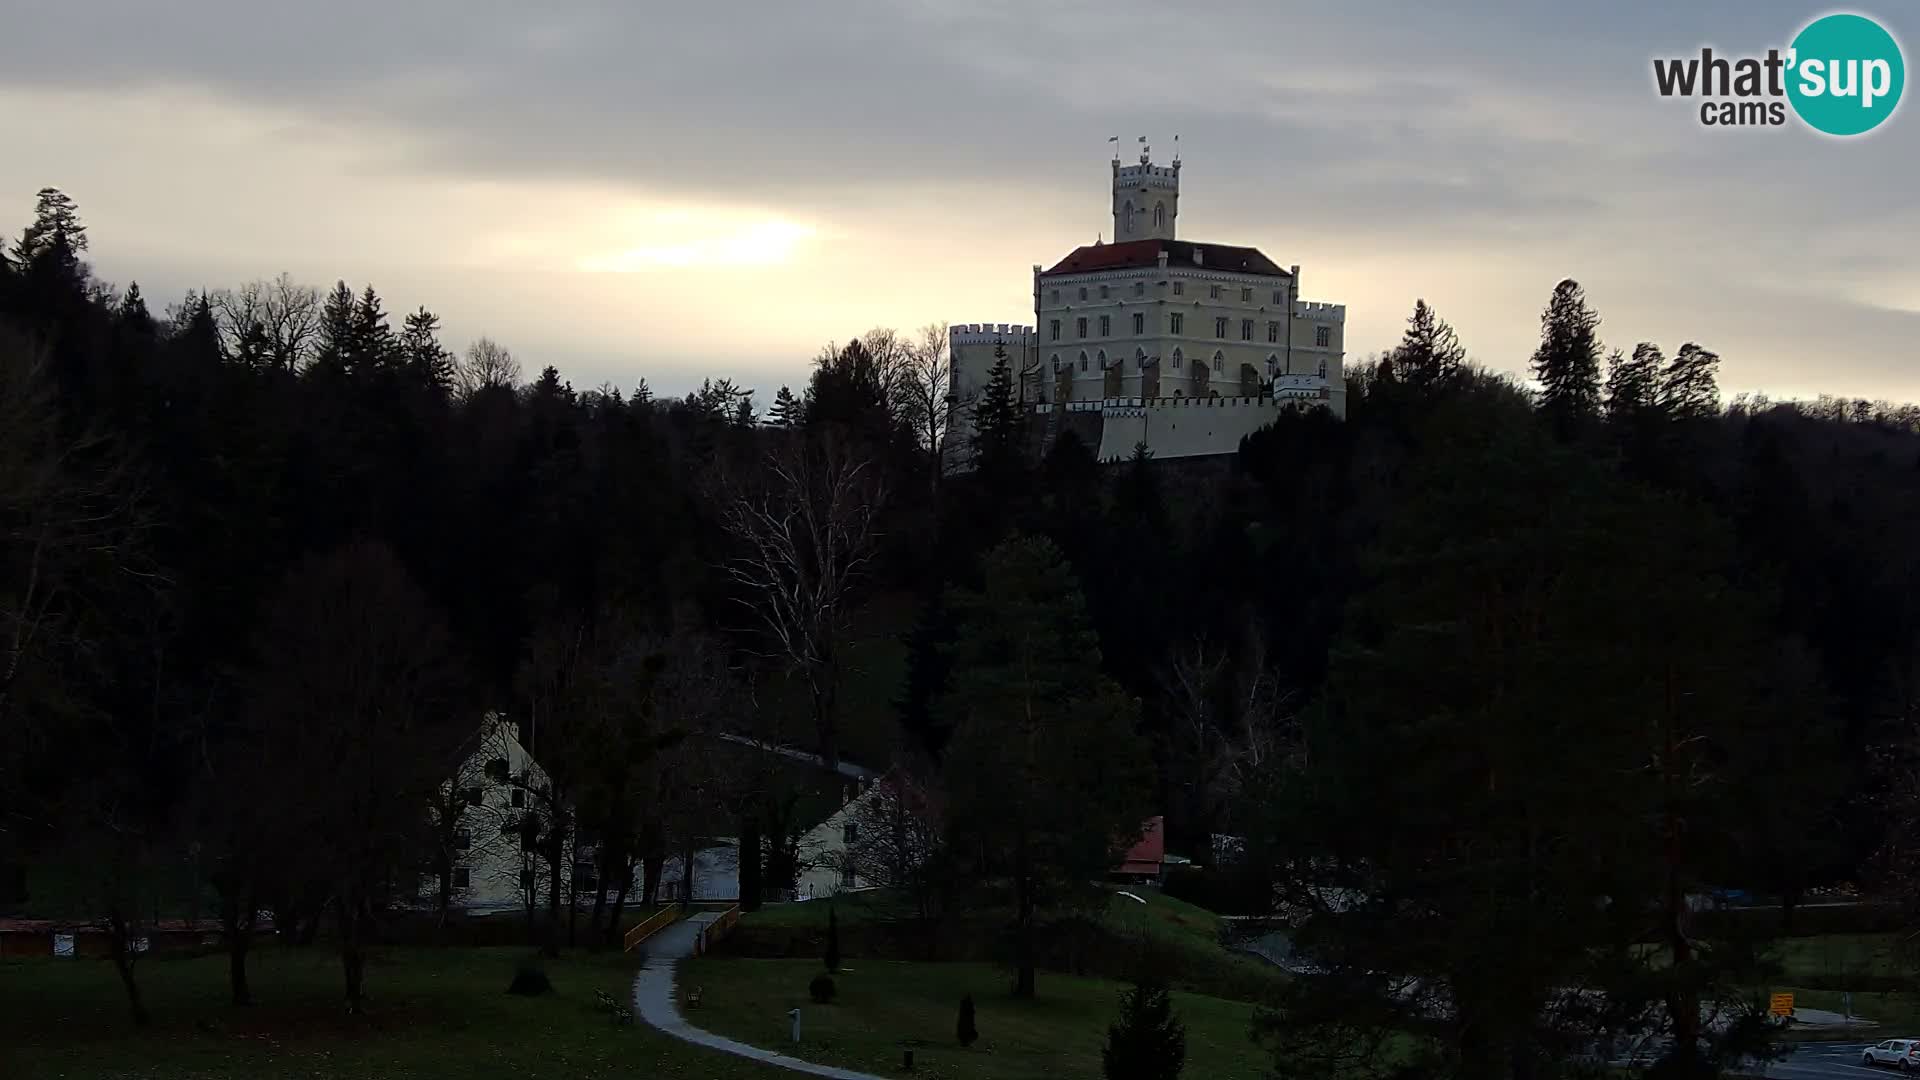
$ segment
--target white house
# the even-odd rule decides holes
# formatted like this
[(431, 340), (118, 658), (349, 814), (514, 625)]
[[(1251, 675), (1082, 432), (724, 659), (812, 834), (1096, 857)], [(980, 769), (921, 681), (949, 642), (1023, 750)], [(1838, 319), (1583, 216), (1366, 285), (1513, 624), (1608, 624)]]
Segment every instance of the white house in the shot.
[[(494, 912), (525, 908), (529, 889), (535, 893), (535, 903), (543, 903), (548, 882), (544, 867), (523, 846), (513, 826), (524, 815), (529, 794), (524, 783), (511, 783), (511, 778), (523, 778), (535, 785), (545, 785), (547, 777), (518, 738), (514, 723), (497, 713), (488, 713), (458, 769), (443, 786), (443, 793), (464, 793), (466, 809), (453, 843), (452, 907), (473, 912)], [(438, 884), (430, 875), (421, 884), (421, 901), (432, 903)]]

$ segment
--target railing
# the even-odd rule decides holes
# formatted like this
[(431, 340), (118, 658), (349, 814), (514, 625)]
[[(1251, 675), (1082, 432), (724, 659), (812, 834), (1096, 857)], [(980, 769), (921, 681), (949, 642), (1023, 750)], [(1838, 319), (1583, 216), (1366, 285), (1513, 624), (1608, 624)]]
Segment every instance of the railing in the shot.
[(624, 951), (631, 951), (655, 933), (676, 921), (680, 913), (680, 905), (670, 905), (637, 924), (626, 932), (624, 939)]
[(714, 919), (703, 926), (696, 941), (696, 955), (704, 955), (712, 945), (723, 938), (739, 921), (741, 911), (739, 905), (735, 904), (721, 913)]

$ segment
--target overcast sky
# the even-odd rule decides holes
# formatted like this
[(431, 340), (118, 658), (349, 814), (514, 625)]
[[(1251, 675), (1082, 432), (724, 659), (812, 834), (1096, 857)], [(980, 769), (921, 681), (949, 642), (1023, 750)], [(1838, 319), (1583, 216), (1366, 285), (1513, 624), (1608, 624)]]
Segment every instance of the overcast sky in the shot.
[[(1797, 127), (1717, 130), (1652, 90), (1651, 57), (1780, 48), (1822, 7), (1772, 0), (1583, 3), (1483, 0), (1462, 17), (1423, 0), (1330, 3), (951, 0), (554, 0), (339, 0), (291, 5), (274, 0), (0, 0), (0, 223), (15, 233), (43, 184), (66, 189), (90, 225), (97, 273), (163, 298), (288, 271), (314, 284), (373, 282), (396, 313), (423, 304), (441, 313), (453, 346), (485, 333), (511, 347), (531, 371), (552, 362), (578, 387), (647, 380), (666, 393), (724, 374), (757, 388), (763, 406), (782, 382), (798, 385), (819, 345), (879, 325), (1031, 320), (1030, 268), (1109, 232), (1108, 135), (1183, 147), (1182, 236), (1259, 247), (1280, 264), (1302, 264), (1305, 298), (1347, 303), (1350, 360), (1391, 346), (1416, 296), (1432, 302), (1483, 364), (1522, 370), (1552, 284), (1569, 275), (1586, 285), (1608, 347), (1696, 340), (1722, 353), (1726, 388), (1920, 399), (1920, 116), (1910, 104), (1871, 137), (1834, 141)], [(1871, 13), (1910, 43), (1920, 10), (1889, 0)]]

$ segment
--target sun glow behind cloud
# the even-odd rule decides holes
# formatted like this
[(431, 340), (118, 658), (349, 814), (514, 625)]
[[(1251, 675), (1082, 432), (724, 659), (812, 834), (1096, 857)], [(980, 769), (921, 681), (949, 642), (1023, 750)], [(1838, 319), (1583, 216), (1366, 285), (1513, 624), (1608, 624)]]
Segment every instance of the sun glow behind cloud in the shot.
[(577, 264), (579, 270), (597, 273), (634, 273), (675, 268), (758, 266), (778, 265), (792, 261), (803, 245), (815, 235), (813, 227), (778, 218), (738, 221), (715, 220), (712, 215), (670, 211), (654, 215), (644, 241), (621, 249), (582, 256)]

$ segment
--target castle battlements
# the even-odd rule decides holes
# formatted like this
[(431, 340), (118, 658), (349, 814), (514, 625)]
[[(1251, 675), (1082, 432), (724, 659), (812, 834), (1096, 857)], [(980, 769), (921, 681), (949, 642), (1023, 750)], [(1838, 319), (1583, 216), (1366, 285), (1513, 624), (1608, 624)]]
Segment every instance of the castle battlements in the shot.
[(1034, 328), (1028, 325), (987, 323), (989, 324), (953, 324), (949, 326), (950, 345), (988, 344), (1029, 345), (1034, 341)]
[(1116, 185), (1138, 186), (1177, 189), (1179, 185), (1179, 171), (1177, 167), (1163, 167), (1148, 165), (1118, 166), (1113, 174)]
[(1301, 301), (1295, 304), (1295, 318), (1308, 318), (1324, 321), (1344, 323), (1346, 308), (1344, 304), (1325, 302)]

